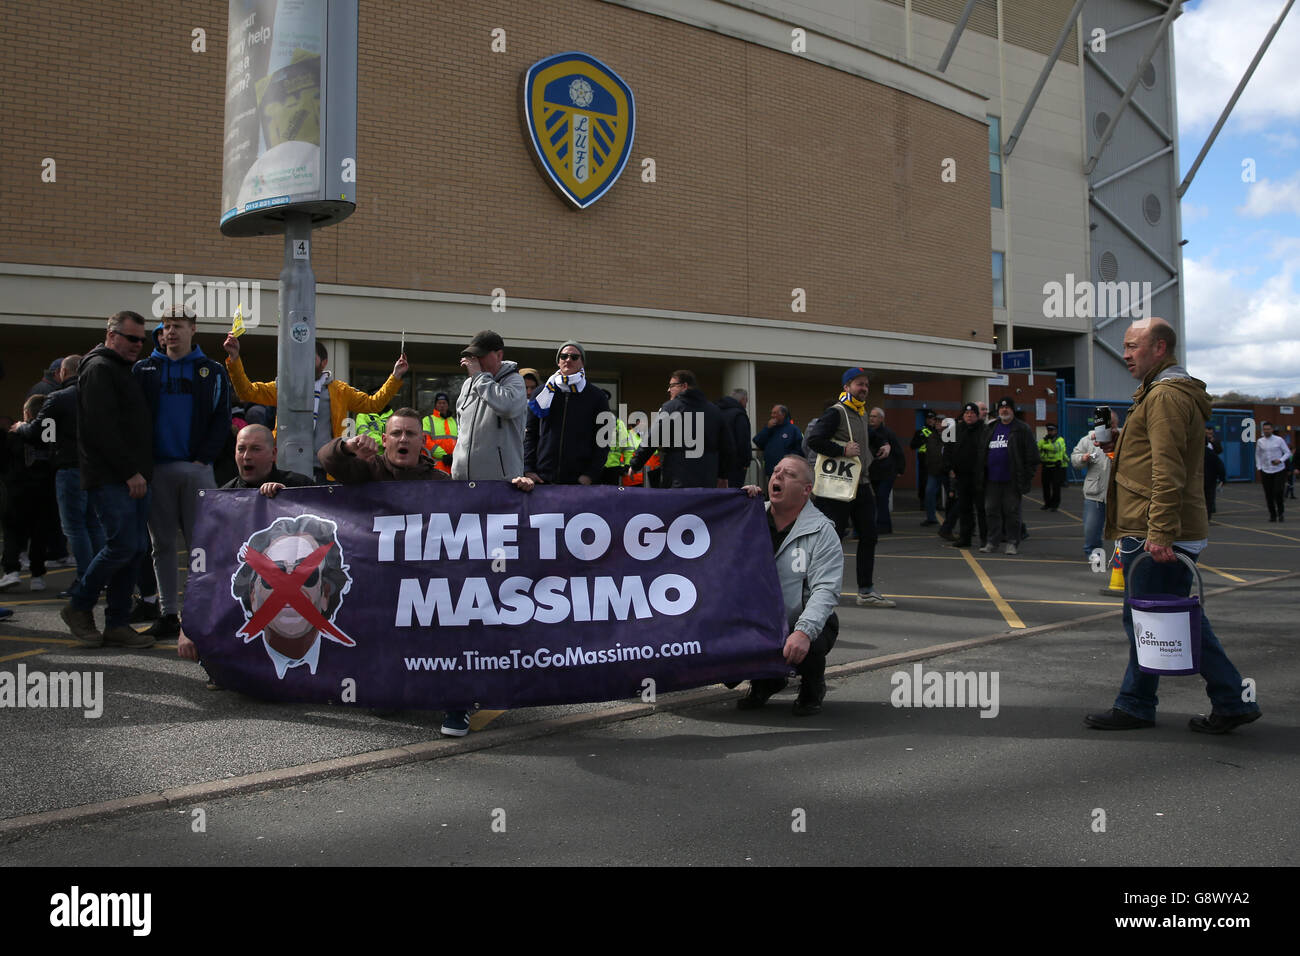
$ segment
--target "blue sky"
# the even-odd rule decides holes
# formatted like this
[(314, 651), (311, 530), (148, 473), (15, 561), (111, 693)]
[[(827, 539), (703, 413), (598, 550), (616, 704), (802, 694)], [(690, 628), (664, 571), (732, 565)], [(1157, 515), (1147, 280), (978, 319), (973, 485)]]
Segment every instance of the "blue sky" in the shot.
[[(1216, 394), (1232, 389), (1268, 396), (1300, 393), (1300, 17), (1300, 9), (1291, 10), (1182, 201), (1186, 319), (1188, 368)], [(1197, 0), (1187, 3), (1174, 25), (1181, 175), (1185, 174), (1262, 40), (1285, 5), (1285, 0)], [(1254, 182), (1243, 181), (1243, 161), (1254, 160)]]

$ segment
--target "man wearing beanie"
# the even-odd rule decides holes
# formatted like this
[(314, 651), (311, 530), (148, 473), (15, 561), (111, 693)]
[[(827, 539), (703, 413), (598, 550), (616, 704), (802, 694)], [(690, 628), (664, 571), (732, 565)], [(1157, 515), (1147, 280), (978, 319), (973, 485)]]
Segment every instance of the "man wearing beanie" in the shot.
[(528, 401), (529, 412), (524, 441), (524, 466), (526, 476), (540, 483), (592, 485), (600, 483), (608, 451), (597, 442), (600, 415), (609, 411), (608, 402), (603, 391), (587, 381), (585, 373), (585, 351), (578, 342), (570, 340), (562, 344), (556, 354), (558, 368)]
[(885, 608), (896, 607), (895, 602), (884, 597), (873, 587), (874, 561), (877, 538), (875, 523), (875, 503), (867, 468), (873, 459), (889, 456), (892, 448), (869, 429), (865, 402), (869, 391), (869, 377), (864, 369), (856, 367), (845, 371), (841, 379), (843, 389), (838, 398), (809, 428), (808, 445), (814, 452), (831, 457), (856, 457), (860, 459), (859, 482), (854, 499), (846, 502), (818, 496), (813, 503), (834, 522), (841, 539), (850, 520), (859, 535), (857, 559), (858, 606)]

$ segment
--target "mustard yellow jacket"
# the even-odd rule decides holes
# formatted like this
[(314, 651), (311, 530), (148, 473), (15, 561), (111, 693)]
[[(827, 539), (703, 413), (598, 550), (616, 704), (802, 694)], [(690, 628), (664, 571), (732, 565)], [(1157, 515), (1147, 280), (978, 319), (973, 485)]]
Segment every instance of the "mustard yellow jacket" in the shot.
[(1106, 538), (1135, 536), (1166, 547), (1178, 540), (1199, 540), (1208, 536), (1208, 518), (1203, 490), (1204, 429), (1212, 408), (1204, 383), (1189, 376), (1186, 370), (1171, 360), (1153, 370), (1134, 394), (1134, 402), (1117, 440), (1107, 496)]
[[(332, 436), (336, 438), (343, 434), (343, 421), (351, 414), (380, 412), (386, 408), (401, 387), (401, 380), (391, 374), (380, 390), (373, 394), (367, 394), (337, 379), (332, 379), (327, 386), (330, 402)], [(241, 401), (272, 406), (277, 405), (277, 386), (275, 382), (250, 382), (242, 364), (242, 359), (227, 357), (226, 366), (234, 392)]]

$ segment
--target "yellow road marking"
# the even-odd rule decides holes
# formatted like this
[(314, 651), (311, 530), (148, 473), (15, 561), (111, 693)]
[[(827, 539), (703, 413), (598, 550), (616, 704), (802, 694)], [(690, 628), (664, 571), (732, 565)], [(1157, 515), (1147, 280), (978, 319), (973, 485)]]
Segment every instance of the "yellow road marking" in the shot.
[[(959, 596), (947, 595), (919, 595), (882, 592), (883, 596), (896, 599), (934, 601), (960, 601), (989, 603), (994, 600), (989, 597)], [(1116, 607), (1122, 606), (1122, 602), (1112, 601), (1079, 601), (1032, 599), (1019, 599), (1011, 598), (1005, 600), (1011, 604), (1022, 603), (1053, 605)], [(856, 592), (841, 592), (841, 597), (856, 597)]]
[(38, 648), (38, 649), (17, 653), (0, 657), (0, 662), (4, 662), (41, 654), (45, 652), (46, 648)]
[(1277, 537), (1294, 542), (1300, 543), (1300, 538), (1298, 538), (1263, 529), (1253, 528), (1235, 525), (1216, 520), (1217, 524), (1238, 530), (1251, 531)]
[(470, 719), (470, 730), (477, 731), (481, 730), (493, 721), (506, 712), (505, 710), (479, 710), (472, 715)]
[(1212, 572), (1232, 581), (1240, 583), (1245, 583), (1245, 579), (1235, 575), (1228, 573), (1224, 570), (1213, 566), (1207, 565), (1202, 562), (1198, 562), (1199, 567)]
[(1008, 603), (1004, 600), (980, 565), (973, 557), (968, 550), (963, 549), (960, 552), (1009, 626), (1013, 628), (1023, 628), (1026, 626)]
[(54, 644), (71, 646), (76, 645), (81, 647), (80, 642), (70, 639), (40, 638), (12, 635), (0, 635), (0, 641), (8, 641), (24, 643)]

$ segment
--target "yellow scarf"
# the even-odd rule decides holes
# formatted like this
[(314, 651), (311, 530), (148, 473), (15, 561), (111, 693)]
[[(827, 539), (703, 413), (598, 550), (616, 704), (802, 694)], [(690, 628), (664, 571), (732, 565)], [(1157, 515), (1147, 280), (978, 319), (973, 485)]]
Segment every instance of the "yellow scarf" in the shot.
[(838, 398), (838, 402), (847, 406), (861, 416), (866, 414), (866, 409), (865, 402), (860, 400), (855, 399), (846, 391), (842, 391)]

